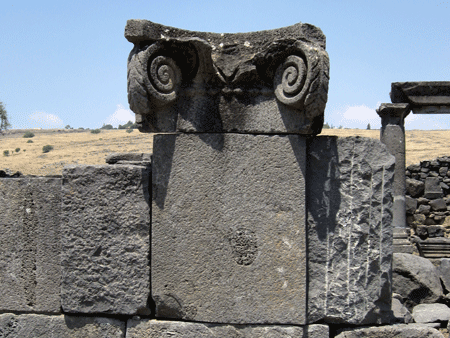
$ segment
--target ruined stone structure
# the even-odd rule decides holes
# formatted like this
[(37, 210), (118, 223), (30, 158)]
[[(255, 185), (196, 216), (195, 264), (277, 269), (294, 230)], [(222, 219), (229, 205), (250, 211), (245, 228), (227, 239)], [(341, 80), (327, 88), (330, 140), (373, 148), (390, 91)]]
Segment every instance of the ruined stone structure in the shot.
[(156, 132), (152, 157), (148, 154), (122, 154), (111, 156), (103, 166), (68, 166), (60, 178), (5, 178), (0, 181), (0, 289), (0, 333), (5, 336), (80, 337), (273, 337), (294, 336), (314, 338), (331, 337), (381, 337), (387, 332), (416, 336), (440, 337), (432, 328), (403, 326), (358, 329), (354, 326), (390, 324), (393, 320), (391, 308), (392, 250), (392, 187), (396, 160), (380, 141), (355, 137), (343, 138), (315, 136), (321, 131), (328, 88), (329, 65), (324, 36), (318, 28), (305, 23), (271, 31), (239, 34), (216, 34), (185, 31), (140, 20), (132, 20), (127, 23), (124, 36), (135, 45), (128, 60), (128, 96), (142, 132)]
[(442, 113), (446, 114), (450, 113), (450, 82), (396, 82), (391, 84), (391, 104), (387, 103), (382, 103), (377, 111), (382, 120), (382, 125), (380, 138), (383, 143), (386, 144), (389, 150), (396, 158), (396, 169), (394, 181), (394, 207), (393, 211), (394, 241), (394, 252), (412, 253), (413, 249), (408, 239), (410, 235), (409, 227), (406, 221), (407, 208), (405, 196), (406, 192), (405, 159), (405, 143), (404, 120), (411, 110), (414, 114), (431, 114)]
[(449, 169), (450, 165), (450, 157), (440, 157), (430, 161), (423, 161), (419, 164), (411, 165), (406, 168), (406, 211), (408, 224), (411, 230), (412, 239), (422, 256), (432, 258), (450, 257), (450, 173)]

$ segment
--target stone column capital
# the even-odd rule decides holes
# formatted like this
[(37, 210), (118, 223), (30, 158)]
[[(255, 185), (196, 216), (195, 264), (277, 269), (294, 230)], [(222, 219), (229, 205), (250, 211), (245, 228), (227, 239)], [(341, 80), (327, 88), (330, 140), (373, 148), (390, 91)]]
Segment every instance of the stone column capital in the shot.
[(277, 133), (320, 134), (324, 119), (324, 111), (327, 100), (329, 73), (329, 59), (325, 49), (325, 37), (320, 29), (309, 24), (300, 24), (272, 30), (246, 33), (226, 34), (187, 31), (154, 23), (146, 20), (128, 20), (125, 30), (125, 36), (134, 46), (128, 59), (128, 98), (131, 109), (135, 112), (140, 131), (149, 132), (229, 132), (273, 134)]
[(387, 119), (391, 122), (388, 124), (399, 124), (403, 125), (404, 118), (410, 113), (410, 105), (407, 103), (381, 103), (379, 108), (376, 111), (379, 116), (383, 119)]

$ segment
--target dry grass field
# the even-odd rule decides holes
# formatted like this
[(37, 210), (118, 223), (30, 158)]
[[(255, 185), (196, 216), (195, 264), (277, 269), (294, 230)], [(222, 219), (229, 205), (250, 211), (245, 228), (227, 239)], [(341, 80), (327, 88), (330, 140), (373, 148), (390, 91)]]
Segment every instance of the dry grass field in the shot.
[[(141, 133), (136, 130), (128, 134), (125, 130), (103, 130), (98, 134), (93, 134), (89, 131), (71, 130), (30, 130), (36, 135), (32, 138), (23, 138), (24, 131), (10, 131), (5, 135), (0, 135), (0, 169), (8, 168), (12, 171), (19, 171), (27, 175), (59, 175), (66, 164), (104, 164), (107, 154), (119, 152), (152, 152), (153, 135)], [(414, 130), (406, 132), (406, 157), (407, 165), (420, 162), (420, 161), (433, 159), (439, 156), (450, 155), (450, 131), (441, 130), (429, 131)], [(344, 129), (324, 129), (321, 135), (334, 135), (342, 137), (349, 136), (359, 136), (379, 139), (380, 130)], [(42, 147), (50, 144), (54, 149), (47, 153), (43, 153)], [(4, 150), (10, 151), (8, 157), (3, 154)], [(31, 139), (34, 143), (26, 143)], [(19, 148), (18, 152), (14, 151)]]
[[(30, 130), (36, 135), (31, 138), (23, 138), (24, 131), (0, 136), (0, 169), (9, 168), (12, 172), (19, 171), (27, 175), (60, 175), (63, 167), (68, 164), (105, 164), (105, 159), (108, 154), (120, 152), (152, 152), (153, 135), (141, 133), (136, 129), (129, 133), (124, 130), (103, 130), (98, 134), (94, 134), (89, 131), (69, 130)], [(53, 146), (53, 150), (43, 154), (43, 148), (46, 144)], [(9, 156), (4, 156), (4, 150), (9, 150)], [(15, 148), (21, 148), (17, 153)], [(30, 139), (34, 143), (27, 143)]]

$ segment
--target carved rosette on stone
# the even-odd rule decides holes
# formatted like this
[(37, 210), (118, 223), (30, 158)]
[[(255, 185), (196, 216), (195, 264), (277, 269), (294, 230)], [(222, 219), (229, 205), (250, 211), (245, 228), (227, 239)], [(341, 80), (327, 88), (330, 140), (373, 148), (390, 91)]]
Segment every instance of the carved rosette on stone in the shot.
[(328, 90), (329, 72), (329, 60), (325, 48), (325, 37), (320, 29), (308, 24), (299, 24), (275, 30), (248, 33), (226, 34), (192, 32), (164, 26), (143, 20), (128, 20), (125, 30), (125, 37), (135, 45), (128, 59), (128, 96), (130, 107), (136, 114), (136, 121), (143, 132), (229, 132), (317, 134), (321, 131)]

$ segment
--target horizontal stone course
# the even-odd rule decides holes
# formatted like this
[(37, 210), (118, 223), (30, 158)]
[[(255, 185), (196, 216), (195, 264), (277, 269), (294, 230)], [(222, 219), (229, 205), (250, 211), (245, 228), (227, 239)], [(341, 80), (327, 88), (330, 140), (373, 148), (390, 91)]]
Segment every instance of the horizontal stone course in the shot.
[(435, 328), (429, 327), (423, 324), (398, 324), (396, 325), (373, 327), (353, 328), (347, 329), (341, 333), (334, 337), (337, 338), (384, 338), (388, 337), (403, 338), (444, 338), (444, 336), (437, 330)]
[(228, 337), (243, 338), (278, 337), (324, 338), (329, 336), (329, 329), (327, 325), (288, 326), (288, 325), (279, 326), (275, 325), (233, 325), (225, 324), (221, 325), (217, 324), (198, 323), (188, 322), (156, 320), (150, 320), (146, 319), (140, 320), (132, 319), (127, 321), (127, 331), (126, 338), (164, 338), (168, 337), (175, 338), (224, 338)]
[(11, 338), (84, 338), (125, 338), (125, 322), (119, 320), (99, 317), (88, 317), (64, 315), (53, 316), (33, 314), (17, 315), (7, 313), (5, 314), (0, 314), (0, 337)]

